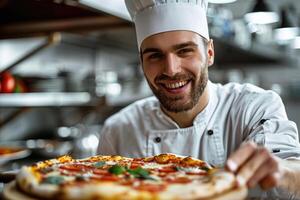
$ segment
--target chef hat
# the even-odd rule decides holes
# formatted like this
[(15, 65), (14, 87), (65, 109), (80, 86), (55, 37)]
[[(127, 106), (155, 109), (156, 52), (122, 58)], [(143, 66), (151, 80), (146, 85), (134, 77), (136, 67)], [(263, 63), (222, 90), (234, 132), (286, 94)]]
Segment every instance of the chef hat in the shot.
[(131, 17), (135, 24), (137, 36), (138, 48), (144, 39), (150, 36), (155, 34), (169, 31), (182, 30), (192, 31), (197, 33), (208, 40), (209, 38), (208, 28), (206, 15), (207, 5), (207, 0), (125, 0), (126, 5)]

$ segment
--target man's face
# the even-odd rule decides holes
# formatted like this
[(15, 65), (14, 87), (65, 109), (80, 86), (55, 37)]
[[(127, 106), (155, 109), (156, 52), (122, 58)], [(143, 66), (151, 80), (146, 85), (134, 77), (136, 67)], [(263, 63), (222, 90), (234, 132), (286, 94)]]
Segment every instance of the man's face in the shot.
[[(195, 33), (187, 31), (174, 31), (157, 34), (147, 38), (144, 40), (141, 46), (141, 57), (143, 66), (143, 70), (150, 87), (162, 105), (167, 111), (176, 113), (192, 109), (198, 102), (207, 84), (208, 78), (208, 66), (212, 64), (209, 56), (213, 57), (213, 53), (212, 44), (207, 46), (207, 43), (202, 37)], [(208, 54), (211, 50), (212, 54)]]

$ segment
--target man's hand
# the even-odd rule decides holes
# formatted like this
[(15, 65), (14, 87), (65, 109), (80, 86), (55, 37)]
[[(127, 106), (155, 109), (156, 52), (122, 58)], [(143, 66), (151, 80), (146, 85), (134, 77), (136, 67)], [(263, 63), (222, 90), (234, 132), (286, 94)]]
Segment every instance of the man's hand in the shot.
[(271, 154), (265, 147), (261, 147), (252, 142), (247, 142), (241, 146), (238, 150), (231, 155), (227, 161), (226, 168), (237, 175), (238, 181), (242, 184), (247, 184), (247, 186), (251, 188), (259, 184), (262, 189), (269, 189), (278, 186), (280, 179), (284, 176), (285, 170), (280, 165), (280, 159)]

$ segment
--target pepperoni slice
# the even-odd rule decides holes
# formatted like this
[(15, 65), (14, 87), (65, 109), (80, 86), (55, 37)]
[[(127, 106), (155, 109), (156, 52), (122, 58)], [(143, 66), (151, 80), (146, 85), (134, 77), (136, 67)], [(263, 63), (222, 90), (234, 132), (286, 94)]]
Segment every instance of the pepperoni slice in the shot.
[(183, 184), (191, 182), (192, 180), (186, 177), (177, 177), (175, 178), (166, 178), (165, 181), (169, 183), (174, 183), (175, 184), (176, 183)]
[(82, 164), (72, 164), (68, 165), (63, 165), (58, 168), (69, 171), (74, 171), (78, 172), (83, 171), (88, 171), (93, 169), (93, 167)]
[(137, 180), (135, 179), (122, 179), (119, 183), (122, 185), (129, 186), (133, 185)]
[(111, 174), (107, 171), (109, 170), (99, 169), (93, 169), (93, 173), (99, 175), (104, 175)]
[(144, 165), (144, 162), (139, 161), (135, 161), (131, 163), (130, 168), (133, 169), (140, 167)]
[(115, 182), (119, 180), (119, 177), (118, 177), (114, 175), (109, 175), (97, 176), (93, 175), (95, 176), (91, 176), (91, 179), (102, 181), (106, 181)]
[(167, 173), (162, 172), (157, 175), (160, 177), (165, 177), (169, 174)]
[(168, 167), (165, 167), (158, 169), (159, 172), (170, 173), (176, 172), (178, 170), (176, 168), (171, 166), (166, 166)]

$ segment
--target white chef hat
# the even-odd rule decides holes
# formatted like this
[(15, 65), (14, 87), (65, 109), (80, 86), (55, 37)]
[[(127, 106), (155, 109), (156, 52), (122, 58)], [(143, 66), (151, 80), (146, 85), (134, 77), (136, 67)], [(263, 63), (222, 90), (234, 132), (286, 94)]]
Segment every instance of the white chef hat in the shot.
[(143, 40), (148, 37), (155, 34), (169, 31), (182, 30), (192, 31), (197, 33), (208, 40), (209, 40), (209, 35), (206, 14), (208, 4), (207, 0), (125, 0), (126, 6), (135, 24), (137, 37), (138, 46), (139, 48)]

